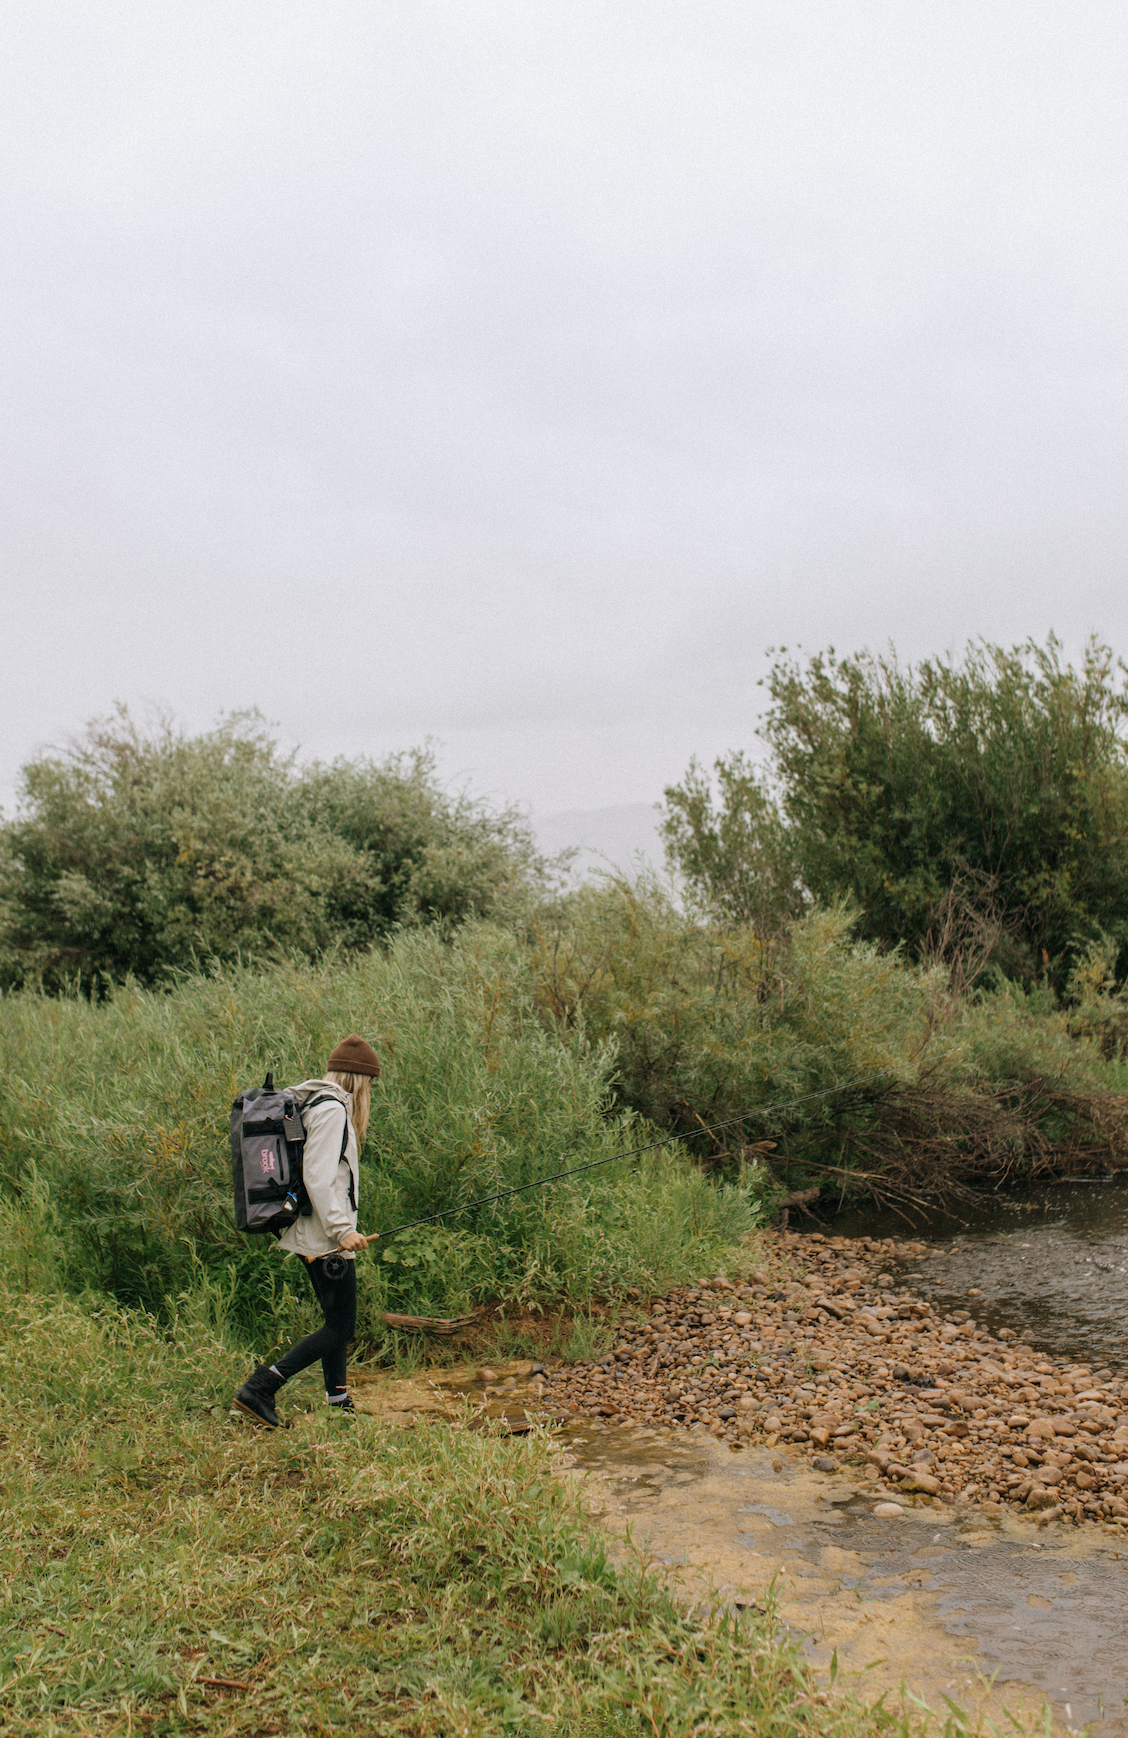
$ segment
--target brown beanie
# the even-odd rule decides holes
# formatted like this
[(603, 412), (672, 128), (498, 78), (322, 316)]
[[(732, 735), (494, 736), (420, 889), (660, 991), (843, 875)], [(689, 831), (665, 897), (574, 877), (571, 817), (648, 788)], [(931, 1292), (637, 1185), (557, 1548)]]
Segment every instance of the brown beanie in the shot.
[(327, 1070), (331, 1072), (348, 1073), (373, 1077), (380, 1075), (380, 1065), (376, 1053), (364, 1039), (356, 1034), (351, 1034), (339, 1044), (328, 1059)]

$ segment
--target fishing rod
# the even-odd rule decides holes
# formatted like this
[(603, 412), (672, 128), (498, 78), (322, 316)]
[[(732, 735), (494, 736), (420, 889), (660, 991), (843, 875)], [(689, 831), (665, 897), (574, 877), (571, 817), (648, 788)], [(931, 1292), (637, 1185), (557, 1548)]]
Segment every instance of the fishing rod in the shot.
[(530, 1183), (510, 1188), (397, 1226), (377, 1237), (390, 1238), (404, 1231), (428, 1224), (546, 1186), (559, 1180), (609, 1164), (635, 1158), (649, 1151), (687, 1139), (694, 1135), (715, 1132), (742, 1123), (751, 1117), (761, 1117), (844, 1092), (878, 1076), (858, 1077), (840, 1086), (802, 1095), (791, 1100), (754, 1108), (712, 1124), (668, 1135), (639, 1147), (598, 1160), (562, 1170)]

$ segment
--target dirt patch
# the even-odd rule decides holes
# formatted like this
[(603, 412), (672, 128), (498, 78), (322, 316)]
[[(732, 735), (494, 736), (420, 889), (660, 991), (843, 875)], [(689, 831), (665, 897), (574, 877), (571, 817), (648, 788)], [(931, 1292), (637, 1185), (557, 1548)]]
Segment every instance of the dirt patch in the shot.
[(475, 1426), (495, 1425), (512, 1433), (521, 1433), (546, 1416), (546, 1384), (542, 1366), (527, 1359), (492, 1368), (463, 1363), (423, 1370), (412, 1376), (394, 1376), (377, 1370), (353, 1369), (348, 1378), (356, 1406), (387, 1425), (406, 1426), (423, 1416)]

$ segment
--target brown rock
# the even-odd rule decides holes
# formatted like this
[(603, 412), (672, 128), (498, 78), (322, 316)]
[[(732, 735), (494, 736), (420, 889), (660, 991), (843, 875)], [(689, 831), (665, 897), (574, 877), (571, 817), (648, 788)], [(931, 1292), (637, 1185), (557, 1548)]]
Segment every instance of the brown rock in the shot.
[(910, 1490), (916, 1489), (925, 1493), (935, 1495), (939, 1493), (941, 1487), (939, 1479), (928, 1473), (914, 1468), (906, 1470), (905, 1475), (901, 1479), (902, 1488)]
[[(1086, 1463), (1103, 1455), (1128, 1457), (1128, 1416), (1114, 1388), (1108, 1393), (1086, 1373), (1073, 1375), (1077, 1396), (1048, 1362), (1024, 1347), (1008, 1348), (1009, 1363), (1003, 1368), (1001, 1346), (971, 1326), (941, 1337), (941, 1325), (923, 1304), (907, 1295), (892, 1299), (877, 1266), (889, 1262), (894, 1248), (837, 1238), (818, 1246), (807, 1237), (788, 1237), (784, 1256), (819, 1264), (806, 1289), (781, 1279), (736, 1287), (736, 1296), (702, 1282), (695, 1292), (680, 1289), (652, 1307), (651, 1318), (626, 1332), (617, 1350), (618, 1370), (593, 1365), (562, 1367), (551, 1382), (554, 1415), (571, 1410), (638, 1422), (706, 1425), (747, 1442), (779, 1438), (799, 1444), (813, 1431), (812, 1449), (835, 1447), (867, 1459), (869, 1476), (911, 1477), (923, 1463), (901, 1466), (860, 1437), (850, 1416), (864, 1396), (877, 1392), (886, 1403), (889, 1379), (904, 1383), (912, 1361), (940, 1379), (956, 1375), (957, 1365), (943, 1348), (952, 1339), (980, 1341), (959, 1359), (959, 1376), (949, 1396), (939, 1389), (917, 1395), (923, 1418), (897, 1421), (915, 1451), (934, 1445), (947, 1464), (930, 1472), (1014, 1504), (1027, 1500), (1035, 1480), (1019, 1476), (1030, 1458), (1020, 1449), (1001, 1460), (999, 1439), (1041, 1423), (1026, 1439), (1032, 1449), (1069, 1447), (1077, 1459), (1062, 1487), (1072, 1493), (1079, 1472), (1098, 1486), (1109, 1475), (1091, 1472)], [(1071, 1514), (1110, 1512), (1080, 1484), (1067, 1505)], [(799, 1347), (797, 1315), (821, 1309), (819, 1338)], [(801, 1382), (802, 1365), (783, 1362), (793, 1341), (807, 1357), (807, 1372), (831, 1372)], [(887, 1336), (904, 1334), (919, 1329), (910, 1361), (905, 1340), (895, 1354)], [(967, 1416), (976, 1409), (992, 1412), (974, 1427)], [(881, 1305), (898, 1311), (893, 1321), (872, 1313)], [(1040, 1473), (1036, 1486), (1049, 1497), (1052, 1491)], [(771, 1289), (786, 1291), (786, 1298), (770, 1300)], [(1060, 1421), (1073, 1426), (1073, 1435), (1055, 1428)], [(691, 1367), (690, 1358), (703, 1355), (707, 1364)], [(732, 1335), (722, 1354), (721, 1334)], [(875, 1276), (884, 1296), (873, 1293)], [(1038, 1519), (1058, 1511), (1042, 1508)]]
[(1032, 1511), (1047, 1510), (1057, 1506), (1057, 1499), (1055, 1493), (1041, 1485), (1035, 1485), (1030, 1491), (1026, 1498), (1026, 1507)]

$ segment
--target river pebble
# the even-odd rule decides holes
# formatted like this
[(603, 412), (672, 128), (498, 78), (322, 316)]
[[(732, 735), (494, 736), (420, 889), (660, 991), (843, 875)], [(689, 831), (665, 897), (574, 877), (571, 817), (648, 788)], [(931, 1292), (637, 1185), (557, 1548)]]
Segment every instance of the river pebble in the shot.
[(914, 1493), (946, 1502), (1023, 1507), (1033, 1516), (1128, 1521), (1128, 1386), (1107, 1371), (1044, 1357), (1003, 1330), (996, 1339), (973, 1321), (941, 1320), (926, 1302), (897, 1284), (896, 1271), (926, 1254), (925, 1245), (815, 1235), (781, 1236), (781, 1277), (754, 1276), (745, 1282), (719, 1278), (673, 1292), (628, 1330), (607, 1357), (546, 1372), (544, 1398), (556, 1414), (597, 1416), (608, 1423), (706, 1429), (735, 1446), (789, 1444), (818, 1469), (856, 1468), (878, 1495)]

